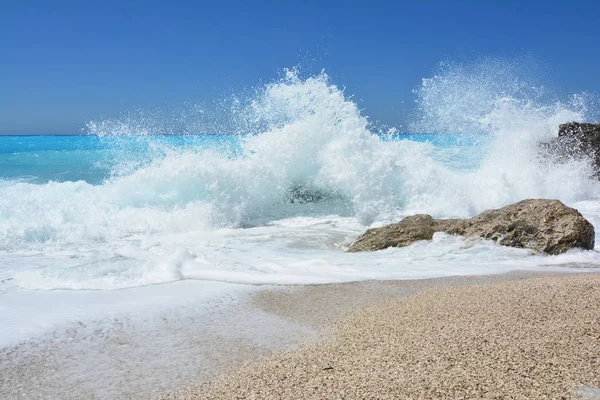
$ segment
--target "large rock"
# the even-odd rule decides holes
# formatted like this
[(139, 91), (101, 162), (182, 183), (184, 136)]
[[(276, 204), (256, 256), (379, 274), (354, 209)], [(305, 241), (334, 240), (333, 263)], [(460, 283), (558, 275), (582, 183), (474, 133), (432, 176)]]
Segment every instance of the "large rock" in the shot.
[(594, 228), (576, 209), (568, 207), (558, 200), (529, 199), (495, 210), (490, 210), (470, 219), (434, 219), (429, 215), (416, 215), (407, 217), (397, 223), (379, 228), (369, 229), (352, 244), (348, 250), (350, 252), (381, 250), (389, 247), (404, 247), (421, 240), (431, 240), (435, 232), (442, 232), (469, 237), (478, 237), (493, 240), (501, 245), (529, 249), (550, 254), (559, 254), (573, 248), (593, 249), (595, 237)]
[(595, 124), (574, 122), (570, 122), (559, 126), (558, 136), (550, 141), (541, 144), (541, 149), (545, 156), (549, 156), (560, 162), (568, 161), (572, 159), (589, 159), (592, 163), (597, 177), (600, 177), (600, 123)]

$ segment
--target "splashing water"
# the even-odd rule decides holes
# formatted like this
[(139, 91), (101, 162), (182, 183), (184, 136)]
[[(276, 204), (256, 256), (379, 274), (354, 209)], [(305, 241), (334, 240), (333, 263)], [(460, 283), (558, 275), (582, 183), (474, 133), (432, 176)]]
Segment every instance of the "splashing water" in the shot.
[[(587, 106), (586, 95), (576, 95), (566, 102), (557, 101), (545, 87), (533, 84), (521, 77), (529, 72), (520, 64), (496, 59), (486, 59), (470, 64), (441, 63), (439, 74), (425, 80), (417, 91), (417, 112), (411, 127), (414, 132), (442, 132), (480, 134), (490, 137), (484, 158), (478, 167), (469, 173), (453, 176), (447, 185), (457, 188), (456, 195), (444, 196), (444, 201), (449, 201), (464, 214), (472, 215), (486, 208), (499, 207), (524, 198), (557, 198), (569, 203), (598, 198), (598, 183), (591, 178), (591, 166), (585, 162), (556, 166), (539, 157), (538, 144), (556, 136), (559, 124), (569, 121), (581, 121), (587, 118)], [(444, 216), (449, 209), (442, 206), (438, 212)], [(430, 210), (433, 204), (424, 204), (423, 211)]]
[(557, 198), (580, 209), (591, 219), (600, 221), (600, 185), (590, 178), (590, 166), (584, 161), (555, 165), (538, 156), (537, 143), (556, 135), (558, 123), (587, 118), (583, 101), (560, 102), (551, 99), (542, 88), (527, 83), (516, 75), (510, 64), (487, 61), (479, 64), (446, 66), (435, 77), (424, 80), (417, 93), (417, 114), (410, 128), (416, 133), (448, 132), (455, 135), (377, 135), (367, 118), (324, 73), (303, 79), (294, 71), (287, 71), (282, 79), (257, 90), (249, 100), (235, 99), (227, 128), (218, 131), (214, 123), (188, 124), (186, 128), (238, 135), (167, 138), (155, 134), (172, 132), (153, 119), (138, 121), (134, 118), (89, 123), (88, 129), (113, 149), (110, 171), (99, 185), (80, 181), (29, 183), (13, 179), (0, 182), (0, 256), (7, 267), (0, 274), (14, 277), (19, 286), (36, 289), (111, 289), (167, 282), (184, 279), (202, 279), (251, 283), (317, 283), (367, 279), (406, 278), (483, 273), (577, 262), (600, 263), (596, 253), (577, 251), (558, 257), (534, 256), (525, 250), (501, 248), (490, 243), (437, 235), (434, 242), (367, 255), (343, 254), (344, 246), (367, 227), (393, 221), (405, 215), (424, 212), (439, 217), (469, 217), (486, 209), (533, 197)]

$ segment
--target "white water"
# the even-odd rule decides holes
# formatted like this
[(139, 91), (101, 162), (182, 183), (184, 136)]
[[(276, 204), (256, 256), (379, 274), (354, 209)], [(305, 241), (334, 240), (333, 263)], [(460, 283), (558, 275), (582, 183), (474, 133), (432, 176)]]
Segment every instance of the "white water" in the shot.
[[(418, 278), (505, 272), (516, 269), (540, 269), (600, 266), (600, 257), (597, 252), (575, 250), (559, 256), (534, 255), (526, 250), (501, 247), (489, 242), (464, 239), (437, 234), (432, 242), (367, 254), (345, 254), (343, 248), (364, 230), (415, 213), (428, 213), (438, 217), (465, 217), (526, 198), (556, 198), (578, 209), (596, 225), (600, 227), (600, 183), (588, 178), (591, 168), (584, 162), (555, 165), (538, 156), (536, 144), (555, 135), (559, 123), (586, 118), (585, 104), (576, 97), (570, 102), (546, 101), (540, 90), (521, 80), (501, 63), (486, 63), (448, 68), (425, 82), (417, 92), (417, 115), (411, 128), (416, 131), (490, 134), (489, 145), (471, 150), (482, 155), (470, 169), (457, 169), (439, 155), (444, 152), (430, 144), (411, 141), (386, 141), (371, 133), (369, 120), (324, 74), (303, 79), (289, 71), (284, 78), (258, 91), (257, 96), (231, 115), (250, 136), (243, 142), (240, 156), (213, 149), (166, 149), (168, 155), (151, 160), (143, 167), (96, 186), (83, 182), (50, 183), (42, 185), (0, 181), (0, 290), (119, 289), (190, 279), (253, 284), (319, 283), (372, 279)], [(125, 123), (90, 123), (92, 133), (105, 135), (132, 131)], [(290, 189), (295, 187), (320, 196), (320, 202), (290, 202)]]

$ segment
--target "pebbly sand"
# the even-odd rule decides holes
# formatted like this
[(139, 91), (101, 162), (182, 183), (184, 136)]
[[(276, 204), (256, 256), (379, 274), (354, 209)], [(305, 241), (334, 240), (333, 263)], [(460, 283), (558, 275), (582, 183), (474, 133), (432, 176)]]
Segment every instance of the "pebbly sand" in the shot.
[[(503, 328), (514, 325), (527, 327), (529, 323), (519, 325), (514, 315), (526, 317), (549, 292), (536, 290), (537, 279), (553, 278), (558, 297), (545, 301), (559, 303), (532, 320), (538, 327), (545, 320), (560, 339), (563, 352), (555, 354), (558, 381), (568, 376), (567, 386), (582, 381), (592, 367), (598, 368), (599, 310), (597, 275), (572, 276), (563, 274), (518, 271), (507, 274), (400, 281), (368, 281), (330, 285), (261, 287), (231, 301), (220, 301), (207, 311), (200, 312), (194, 303), (147, 318), (116, 317), (106, 321), (83, 321), (43, 336), (0, 349), (0, 399), (152, 399), (256, 398), (403, 398), (411, 396), (392, 391), (390, 387), (418, 390), (419, 383), (441, 391), (455, 386), (457, 376), (464, 378), (467, 386), (488, 376), (490, 391), (503, 378), (507, 387), (518, 391), (521, 387), (511, 387), (523, 357), (513, 359), (516, 352)], [(535, 332), (523, 331), (518, 339), (525, 345), (538, 346), (540, 364), (531, 371), (531, 382), (547, 385), (546, 381), (534, 377), (548, 365), (545, 348), (552, 348), (553, 341), (541, 346), (535, 340), (555, 337), (538, 334), (549, 329), (544, 326)], [(492, 291), (504, 282), (522, 285), (522, 291), (511, 289), (505, 303), (491, 301), (482, 291)], [(570, 341), (574, 338), (584, 338), (583, 345), (592, 347), (585, 356), (586, 368), (580, 370), (577, 349)], [(513, 373), (495, 367), (488, 354), (509, 357)], [(595, 344), (588, 343), (593, 336), (576, 336), (584, 321), (590, 321)], [(470, 375), (468, 357), (480, 357), (490, 364), (475, 364), (478, 374)], [(597, 379), (589, 378), (590, 388), (582, 388), (586, 395), (596, 396)], [(571, 308), (578, 309), (554, 325), (553, 319)], [(451, 296), (444, 290), (455, 287), (467, 294)], [(573, 324), (574, 334), (561, 334), (564, 324)], [(431, 312), (414, 313), (424, 307), (433, 307)], [(509, 311), (501, 312), (500, 304), (510, 304)], [(444, 397), (426, 392), (422, 398)], [(470, 314), (462, 313), (460, 307), (470, 306)], [(570, 279), (585, 280), (585, 284), (570, 283)], [(405, 307), (405, 314), (398, 314), (395, 307)], [(443, 340), (462, 347), (443, 346)], [(484, 332), (488, 341), (483, 344), (479, 341)], [(481, 353), (473, 353), (469, 346), (481, 349)], [(491, 339), (505, 347), (493, 347)], [(496, 319), (485, 325), (491, 314)], [(520, 397), (536, 398), (536, 393)], [(456, 336), (463, 338), (466, 342), (456, 341)]]
[[(404, 290), (398, 291), (395, 283), (368, 283), (307, 287), (290, 292), (276, 291), (260, 293), (254, 301), (266, 310), (313, 326), (324, 327), (359, 307), (367, 306), (339, 320), (318, 343), (308, 344), (298, 350), (276, 353), (211, 382), (175, 392), (163, 398), (168, 399), (429, 399), (487, 398), (538, 399), (600, 398), (600, 308), (600, 274), (582, 274), (529, 279), (533, 274), (516, 273), (492, 277), (466, 278), (404, 282)], [(369, 306), (374, 297), (380, 297), (381, 303)], [(370, 285), (378, 286), (378, 293), (364, 288)], [(388, 297), (399, 297), (398, 293), (411, 296), (385, 301)]]

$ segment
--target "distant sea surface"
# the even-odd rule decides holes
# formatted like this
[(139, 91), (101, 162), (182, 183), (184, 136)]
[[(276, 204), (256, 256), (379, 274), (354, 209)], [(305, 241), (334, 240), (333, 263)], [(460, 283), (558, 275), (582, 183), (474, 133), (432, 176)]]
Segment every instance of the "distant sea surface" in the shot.
[[(92, 184), (100, 184), (115, 175), (123, 164), (128, 164), (130, 171), (165, 156), (168, 150), (177, 150), (200, 151), (210, 149), (229, 152), (234, 155), (241, 150), (240, 142), (245, 139), (245, 135), (231, 135), (210, 134), (206, 135), (170, 135), (101, 137), (93, 135), (0, 135), (0, 179), (20, 181), (38, 184), (50, 182), (83, 181)], [(388, 136), (382, 136), (382, 140), (411, 140), (419, 142), (428, 142), (439, 148), (464, 153), (461, 160), (454, 160), (455, 164), (470, 168), (477, 159), (477, 154), (469, 158), (470, 147), (487, 142), (487, 138), (470, 135), (408, 134), (396, 134)], [(447, 163), (454, 162), (448, 158)]]

